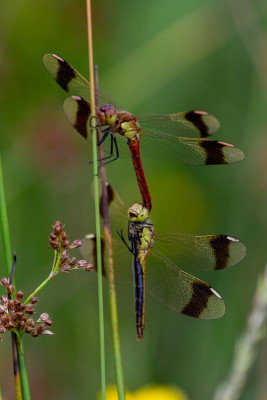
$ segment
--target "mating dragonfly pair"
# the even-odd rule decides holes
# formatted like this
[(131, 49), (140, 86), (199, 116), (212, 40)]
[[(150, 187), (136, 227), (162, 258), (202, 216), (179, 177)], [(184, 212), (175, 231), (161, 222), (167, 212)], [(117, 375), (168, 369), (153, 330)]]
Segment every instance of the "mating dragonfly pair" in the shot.
[[(135, 305), (137, 338), (142, 341), (144, 330), (145, 306), (145, 287), (154, 296), (172, 310), (197, 318), (212, 319), (221, 317), (225, 311), (223, 300), (215, 290), (205, 283), (181, 270), (176, 264), (187, 267), (194, 266), (207, 270), (222, 269), (237, 263), (245, 256), (246, 250), (244, 244), (232, 236), (220, 235), (197, 236), (177, 234), (161, 235), (157, 234), (149, 217), (152, 206), (151, 198), (142, 165), (139, 145), (141, 141), (141, 153), (182, 164), (197, 165), (228, 164), (241, 160), (245, 157), (241, 150), (228, 143), (206, 139), (218, 130), (220, 124), (215, 117), (203, 111), (191, 111), (172, 114), (152, 115), (137, 117), (119, 107), (101, 91), (96, 90), (101, 104), (97, 109), (97, 114), (103, 133), (99, 143), (104, 145), (107, 154), (104, 160), (108, 163), (126, 155), (125, 148), (125, 139), (129, 148), (143, 202), (142, 206), (136, 202), (127, 212), (121, 204), (117, 209), (128, 218), (128, 225), (122, 230), (123, 225), (117, 227), (121, 241), (114, 241), (115, 249), (122, 246), (128, 257), (126, 264), (121, 257), (114, 261), (116, 282), (125, 281), (125, 276), (131, 276), (129, 255), (133, 260), (133, 271), (135, 286)], [(60, 86), (71, 95), (64, 103), (64, 111), (72, 126), (86, 139), (90, 141), (91, 131), (90, 122), (92, 114), (89, 98), (90, 84), (80, 73), (59, 56), (52, 54), (46, 54), (43, 59), (45, 67)], [(84, 250), (89, 259), (93, 258), (94, 238), (91, 234), (86, 240)], [(127, 240), (124, 235), (125, 230), (129, 231)], [(120, 221), (119, 216), (116, 221)]]

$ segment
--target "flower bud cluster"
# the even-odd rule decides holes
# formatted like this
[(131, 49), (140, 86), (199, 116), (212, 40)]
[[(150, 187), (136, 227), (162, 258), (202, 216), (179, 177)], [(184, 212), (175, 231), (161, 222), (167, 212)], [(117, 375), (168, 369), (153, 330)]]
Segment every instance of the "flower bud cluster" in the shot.
[(74, 269), (82, 269), (86, 271), (91, 271), (94, 269), (92, 265), (88, 264), (86, 260), (79, 260), (75, 257), (70, 257), (69, 250), (81, 247), (82, 245), (82, 241), (77, 239), (70, 243), (67, 233), (63, 231), (63, 226), (60, 221), (56, 221), (53, 226), (53, 231), (50, 235), (50, 239), (49, 243), (52, 248), (57, 251), (58, 255), (60, 258), (60, 264), (58, 269), (55, 273), (62, 272), (69, 272)]
[[(22, 300), (25, 294), (21, 291), (15, 292), (14, 298), (8, 298), (8, 296), (2, 295), (0, 299), (0, 342), (2, 339), (2, 335), (7, 331), (18, 331), (21, 335), (24, 333), (30, 334), (32, 337), (36, 337), (42, 334), (54, 334), (46, 328), (51, 326), (52, 322), (48, 314), (43, 313), (36, 322), (32, 317), (35, 312), (35, 307), (38, 299), (32, 296), (28, 304), (24, 304)], [(14, 293), (14, 286), (10, 284), (7, 278), (1, 278), (0, 284), (5, 287), (6, 292), (10, 295)]]

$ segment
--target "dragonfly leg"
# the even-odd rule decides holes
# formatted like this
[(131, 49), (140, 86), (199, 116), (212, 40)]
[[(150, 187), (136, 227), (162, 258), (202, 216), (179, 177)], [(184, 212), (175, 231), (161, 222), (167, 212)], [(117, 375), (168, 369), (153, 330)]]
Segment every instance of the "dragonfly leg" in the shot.
[[(107, 156), (103, 158), (98, 159), (97, 161), (100, 162), (107, 159), (111, 158), (113, 155), (113, 142), (114, 138), (113, 135), (111, 135), (110, 140), (111, 141), (110, 144), (110, 154)], [(89, 164), (93, 164), (93, 161), (90, 161)]]
[[(115, 147), (115, 149), (116, 153), (113, 159), (100, 165), (98, 168), (99, 169), (104, 166), (105, 166), (110, 163), (118, 159), (119, 157), (119, 151), (117, 143), (115, 136), (111, 135), (113, 136), (113, 140)], [(109, 158), (113, 156), (113, 154), (112, 154), (106, 158)], [(113, 149), (112, 150), (113, 152)]]
[(100, 145), (105, 141), (108, 136), (110, 132), (110, 128), (109, 127), (107, 128), (106, 129), (102, 131), (103, 135), (99, 141), (97, 145), (99, 146)]
[(118, 234), (120, 238), (131, 253), (133, 254), (133, 243), (131, 240), (131, 248), (124, 237), (122, 228), (121, 231), (117, 230), (117, 234)]

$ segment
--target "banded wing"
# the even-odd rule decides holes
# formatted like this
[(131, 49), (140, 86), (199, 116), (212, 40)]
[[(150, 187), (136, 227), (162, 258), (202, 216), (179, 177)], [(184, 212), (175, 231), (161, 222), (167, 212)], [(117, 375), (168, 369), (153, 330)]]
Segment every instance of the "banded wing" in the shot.
[(147, 256), (146, 277), (146, 287), (149, 293), (167, 307), (173, 311), (196, 318), (203, 319), (216, 319), (222, 317), (225, 312), (225, 306), (221, 297), (214, 289), (204, 282), (180, 269), (163, 255), (154, 250)]
[(188, 267), (197, 268), (204, 270), (220, 270), (234, 265), (241, 261), (246, 256), (246, 246), (237, 238), (226, 235), (212, 235), (198, 236), (174, 233), (168, 234), (157, 234), (152, 248), (164, 254), (176, 264), (184, 268)]
[[(85, 78), (74, 68), (66, 61), (57, 55), (53, 54), (45, 54), (43, 57), (43, 62), (45, 67), (49, 73), (52, 77), (58, 84), (63, 90), (72, 95), (80, 96), (90, 101), (90, 84), (86, 78)], [(105, 94), (99, 90), (95, 90), (99, 98), (101, 104), (109, 104), (114, 106), (118, 110), (122, 109), (117, 105)]]
[[(185, 138), (162, 133), (149, 131), (144, 130), (141, 139), (141, 153), (151, 157), (155, 157), (164, 160), (182, 164), (197, 165), (226, 164), (235, 162), (243, 159), (244, 155), (241, 150), (228, 143), (205, 139)], [(90, 125), (91, 107), (89, 101), (77, 96), (73, 96), (65, 100), (64, 106), (64, 110), (67, 117), (74, 128), (86, 139), (90, 138)], [(116, 135), (116, 139), (119, 150), (120, 157), (125, 158), (131, 157), (125, 145), (125, 139), (120, 135)], [(105, 152), (110, 152), (110, 141), (105, 141)]]
[(187, 111), (178, 113), (168, 114), (154, 114), (142, 116), (138, 116), (138, 120), (144, 130), (147, 129), (151, 131), (162, 132), (168, 132), (177, 136), (199, 137), (204, 138), (209, 136), (215, 133), (219, 129), (220, 125), (218, 120), (212, 115), (204, 111), (199, 111), (196, 110), (192, 111)]
[(145, 130), (142, 131), (141, 144), (140, 146), (142, 154), (162, 160), (181, 164), (194, 165), (205, 165), (228, 164), (236, 162), (244, 159), (244, 153), (238, 148), (229, 143), (204, 139), (180, 137)]

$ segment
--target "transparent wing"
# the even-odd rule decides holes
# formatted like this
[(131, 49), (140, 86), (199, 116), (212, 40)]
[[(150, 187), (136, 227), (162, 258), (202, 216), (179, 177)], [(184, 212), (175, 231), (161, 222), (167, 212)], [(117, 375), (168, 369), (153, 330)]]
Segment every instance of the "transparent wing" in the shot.
[(196, 165), (203, 165), (226, 164), (233, 163), (241, 160), (244, 158), (244, 154), (239, 148), (235, 147), (231, 144), (219, 141), (213, 141), (206, 139), (198, 139), (174, 136), (153, 131), (143, 130), (140, 142), (141, 154), (167, 161), (183, 164)]
[[(90, 84), (87, 79), (83, 77), (80, 73), (63, 59), (57, 55), (53, 54), (45, 54), (43, 57), (43, 62), (45, 67), (48, 71), (54, 80), (58, 83), (60, 87), (68, 93), (72, 95), (80, 96), (90, 101)], [(99, 98), (100, 104), (109, 104), (114, 106), (118, 110), (122, 110), (116, 103), (100, 90), (95, 90)]]
[(167, 234), (157, 234), (154, 240), (153, 249), (157, 250), (168, 257), (170, 259), (176, 264), (184, 268), (189, 267), (198, 268), (204, 270), (217, 270), (226, 268), (234, 265), (241, 261), (246, 256), (246, 247), (239, 239), (231, 236), (223, 235), (212, 235), (198, 236), (174, 233)]
[[(132, 271), (132, 255), (122, 241), (114, 239), (112, 241), (114, 261), (114, 267), (115, 283), (120, 284), (127, 284), (133, 282)], [(87, 234), (83, 240), (83, 243), (80, 249), (81, 254), (87, 261), (93, 265), (95, 270), (97, 270), (96, 245), (96, 238), (95, 234)], [(108, 274), (108, 262), (107, 245), (104, 236), (102, 236), (101, 241), (102, 268), (102, 275), (107, 278)]]
[(168, 132), (174, 134), (178, 136), (199, 137), (203, 138), (209, 136), (213, 134), (219, 129), (220, 125), (218, 120), (214, 116), (203, 111), (187, 111), (178, 113), (168, 114), (155, 114), (140, 116), (138, 118), (142, 129), (147, 129), (151, 131), (155, 130), (157, 132), (161, 131)]
[(167, 307), (173, 311), (193, 317), (203, 319), (216, 319), (222, 317), (225, 312), (225, 305), (220, 295), (212, 288), (204, 282), (188, 274), (180, 269), (168, 259), (153, 249), (147, 256), (146, 281), (146, 287), (149, 293)]
[[(112, 243), (114, 260), (115, 282), (121, 284), (132, 282), (132, 254), (120, 238), (117, 231), (124, 234), (123, 235), (127, 243), (128, 241), (128, 222), (127, 211), (122, 200), (115, 190), (107, 183), (107, 189), (109, 209), (110, 223), (112, 238)], [(97, 265), (96, 260), (96, 239), (95, 234), (87, 234), (83, 240), (83, 244), (81, 248), (81, 252), (84, 258), (95, 266)], [(102, 271), (104, 276), (107, 277), (108, 260), (107, 245), (104, 234), (101, 239), (102, 259)], [(100, 210), (101, 216), (103, 216), (102, 205), (102, 197), (100, 200)]]

